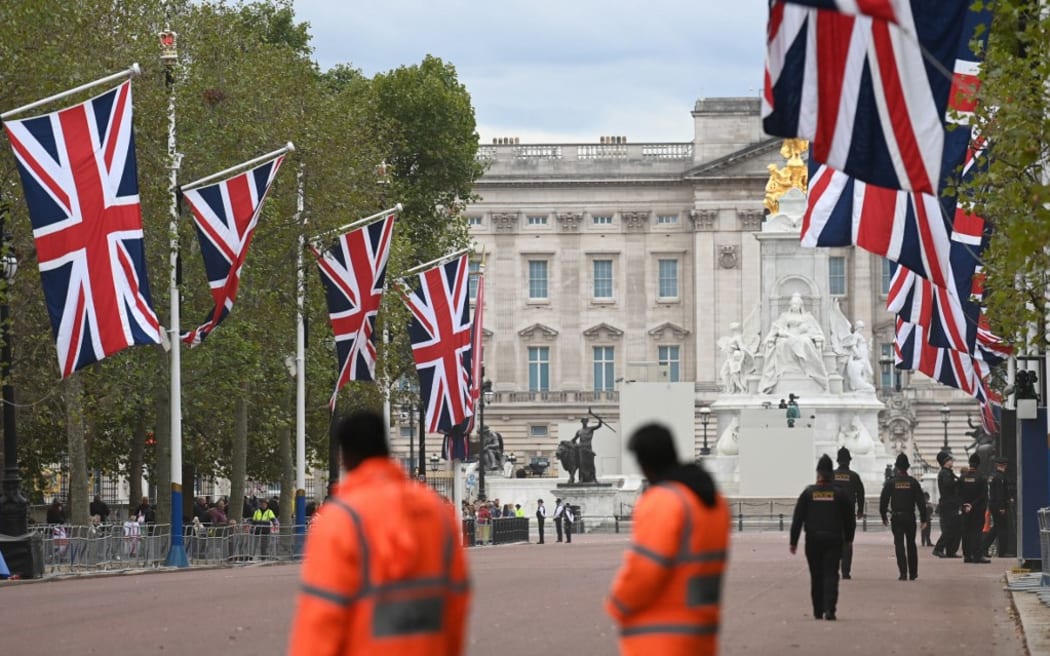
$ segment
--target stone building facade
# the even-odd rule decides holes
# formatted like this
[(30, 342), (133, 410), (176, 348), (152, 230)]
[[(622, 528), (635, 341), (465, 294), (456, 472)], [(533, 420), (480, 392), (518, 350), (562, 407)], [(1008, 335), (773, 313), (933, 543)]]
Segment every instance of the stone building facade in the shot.
[[(500, 432), (520, 463), (535, 455), (554, 456), (559, 423), (576, 421), (590, 409), (615, 423), (622, 380), (661, 380), (694, 382), (697, 408), (716, 399), (721, 358), (717, 343), (734, 322), (745, 323), (760, 304), (760, 249), (756, 235), (764, 219), (763, 198), (770, 164), (783, 165), (780, 139), (771, 139), (761, 131), (759, 98), (701, 98), (693, 109), (693, 139), (678, 143), (634, 143), (624, 137), (604, 137), (592, 144), (522, 144), (510, 137), (481, 147), (479, 155), (489, 167), (474, 189), (482, 198), (465, 210), (473, 237), (486, 254), (484, 331), (486, 378), (492, 381), (495, 398), (485, 409), (485, 422)], [(892, 316), (884, 310), (890, 270), (881, 258), (853, 248), (813, 251), (815, 257), (828, 257), (829, 287), (846, 316), (869, 327), (876, 381), (884, 400), (896, 399), (882, 425), (884, 442), (932, 462), (943, 428), (937, 409), (950, 401), (952, 443), (963, 443), (968, 400), (940, 386), (892, 371)], [(699, 445), (703, 430), (697, 412), (696, 439)]]

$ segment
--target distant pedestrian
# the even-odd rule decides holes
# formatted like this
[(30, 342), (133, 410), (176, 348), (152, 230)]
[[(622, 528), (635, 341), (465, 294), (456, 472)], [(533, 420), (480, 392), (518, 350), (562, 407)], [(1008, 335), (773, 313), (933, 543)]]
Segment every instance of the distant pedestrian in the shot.
[(99, 495), (95, 495), (89, 506), (89, 514), (92, 516), (98, 515), (103, 523), (107, 522), (110, 515), (110, 510), (107, 504), (103, 501), (101, 499)]
[(727, 560), (731, 517), (728, 506), (711, 477), (699, 464), (680, 464), (671, 432), (662, 425), (648, 424), (638, 429), (629, 439), (628, 445), (650, 485), (638, 500), (632, 531), (632, 544), (626, 551), (605, 608), (620, 627), (620, 654), (656, 656), (712, 656), (717, 653), (722, 582)]
[(818, 461), (816, 483), (807, 487), (799, 497), (794, 512), (790, 535), (790, 552), (795, 555), (800, 536), (804, 527), (806, 536), (805, 550), (810, 576), (810, 590), (814, 619), (836, 620), (839, 580), (838, 573), (843, 543), (853, 543), (856, 525), (852, 500), (833, 484), (833, 467), (830, 457), (825, 454)]
[(565, 532), (566, 543), (571, 543), (572, 540), (573, 526), (575, 519), (575, 515), (570, 504), (565, 504), (563, 507), (563, 525)]
[(941, 468), (938, 474), (937, 480), (939, 495), (938, 512), (940, 520), (941, 534), (933, 549), (933, 555), (944, 558), (957, 558), (961, 535), (960, 503), (957, 490), (958, 478), (953, 470), (954, 460), (950, 452), (943, 450), (937, 454), (937, 460)]
[(544, 544), (544, 527), (546, 516), (546, 511), (543, 499), (538, 499), (536, 513), (538, 532), (538, 544)]
[(518, 518), (522, 518), (526, 517), (525, 511), (520, 504), (515, 504), (514, 514), (513, 516)]
[(560, 498), (556, 498), (556, 504), (553, 517), (557, 536), (556, 542), (563, 542), (563, 521), (565, 508)]
[(995, 470), (988, 479), (989, 498), (988, 502), (991, 524), (989, 531), (986, 535), (982, 547), (982, 557), (987, 558), (991, 545), (998, 540), (997, 555), (1002, 558), (1008, 551), (1005, 547), (1008, 541), (1010, 533), (1008, 529), (1008, 505), (1014, 501), (1014, 492), (1006, 473), (1009, 461), (1003, 457), (997, 457), (995, 461)]
[[(865, 492), (863, 483), (858, 473), (850, 469), (849, 465), (852, 459), (849, 449), (844, 446), (838, 450), (836, 459), (839, 466), (834, 472), (834, 482), (856, 506), (856, 517), (859, 521), (864, 516)], [(853, 556), (852, 543), (844, 543), (841, 562), (841, 579), (851, 579), (851, 571)]]
[(930, 500), (930, 496), (929, 492), (924, 492), (924, 495), (926, 507), (926, 515), (928, 519), (927, 523), (922, 527), (921, 532), (922, 546), (933, 546), (933, 542), (931, 536), (932, 519), (934, 514), (934, 507)]
[[(899, 571), (899, 580), (915, 580), (917, 576), (918, 559), (915, 541), (917, 510), (924, 532), (928, 526), (927, 504), (920, 483), (908, 474), (910, 464), (906, 454), (900, 452), (895, 463), (895, 476), (886, 482), (880, 496), (880, 514), (884, 525), (890, 525), (894, 539), (896, 560)], [(890, 512), (892, 519), (887, 519)]]
[(259, 500), (259, 505), (252, 518), (253, 533), (256, 538), (256, 543), (260, 550), (260, 555), (265, 558), (268, 555), (270, 538), (276, 517), (272, 510), (269, 509), (267, 499), (264, 498)]
[(47, 524), (66, 524), (66, 517), (63, 504), (56, 498), (48, 508), (46, 515), (46, 520)]
[(988, 487), (987, 480), (978, 470), (980, 463), (980, 456), (974, 452), (969, 459), (969, 468), (965, 469), (959, 478), (958, 488), (962, 511), (962, 543), (964, 562), (986, 564), (991, 562), (982, 555), (982, 534), (985, 523), (988, 497)]

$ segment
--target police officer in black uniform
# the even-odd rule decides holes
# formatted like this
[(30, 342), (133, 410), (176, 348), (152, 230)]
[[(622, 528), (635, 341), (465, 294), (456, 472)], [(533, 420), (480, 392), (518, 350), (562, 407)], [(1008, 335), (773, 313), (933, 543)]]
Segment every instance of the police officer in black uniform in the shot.
[(804, 526), (806, 534), (805, 552), (811, 579), (811, 597), (815, 619), (835, 620), (838, 595), (838, 570), (844, 543), (853, 543), (856, 525), (852, 500), (833, 483), (833, 467), (830, 457), (825, 454), (818, 460), (816, 484), (808, 486), (799, 497), (794, 512), (790, 535), (790, 553), (796, 553), (798, 541)]
[(988, 491), (987, 479), (978, 470), (981, 458), (975, 453), (969, 457), (969, 468), (964, 470), (959, 478), (958, 487), (962, 511), (962, 546), (965, 563), (991, 563), (982, 554), (982, 534), (987, 507)]
[[(924, 493), (919, 482), (908, 474), (910, 464), (906, 454), (900, 453), (895, 462), (895, 476), (885, 483), (880, 496), (880, 514), (884, 525), (890, 525), (894, 539), (896, 559), (899, 571), (899, 580), (915, 580), (917, 576), (918, 555), (915, 541), (916, 531), (916, 509), (917, 507), (922, 529), (926, 526), (928, 520)], [(887, 512), (891, 513), (891, 520), (887, 516)]]
[(939, 493), (938, 513), (940, 520), (941, 534), (933, 549), (933, 555), (944, 558), (957, 558), (961, 532), (960, 503), (958, 498), (957, 485), (958, 478), (952, 468), (954, 462), (953, 458), (949, 452), (943, 450), (937, 454), (937, 460), (941, 468), (938, 474), (937, 481)]
[[(848, 468), (852, 458), (849, 449), (843, 446), (838, 450), (836, 459), (839, 467), (834, 470), (834, 484), (842, 490), (856, 507), (856, 519), (861, 519), (864, 515), (865, 492), (863, 483), (858, 473)], [(841, 579), (851, 579), (851, 570), (853, 551), (851, 543), (844, 543), (841, 562)]]
[(995, 468), (988, 481), (988, 504), (991, 521), (991, 527), (983, 542), (981, 554), (987, 559), (990, 546), (999, 538), (997, 553), (1001, 558), (1006, 554), (1008, 541), (1010, 534), (1008, 527), (1008, 504), (1014, 502), (1014, 493), (1006, 473), (1009, 461), (1003, 457), (997, 457), (994, 462)]

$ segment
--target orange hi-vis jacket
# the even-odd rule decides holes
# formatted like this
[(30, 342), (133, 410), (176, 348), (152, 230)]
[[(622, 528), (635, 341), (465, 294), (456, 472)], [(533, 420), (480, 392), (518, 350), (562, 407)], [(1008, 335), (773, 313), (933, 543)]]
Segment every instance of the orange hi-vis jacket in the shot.
[(621, 628), (620, 648), (623, 656), (693, 656), (717, 654), (722, 578), (725, 570), (730, 530), (730, 513), (725, 499), (718, 493), (714, 507), (708, 507), (683, 483), (665, 481), (655, 485), (643, 494), (633, 513), (634, 526), (632, 544), (616, 577), (605, 608)]
[(453, 508), (425, 486), (408, 480), (397, 464), (386, 458), (368, 458), (348, 474), (314, 519), (308, 537), (289, 653), (297, 656), (366, 655), (456, 656), (462, 653), (469, 600), (469, 585), (461, 532)]

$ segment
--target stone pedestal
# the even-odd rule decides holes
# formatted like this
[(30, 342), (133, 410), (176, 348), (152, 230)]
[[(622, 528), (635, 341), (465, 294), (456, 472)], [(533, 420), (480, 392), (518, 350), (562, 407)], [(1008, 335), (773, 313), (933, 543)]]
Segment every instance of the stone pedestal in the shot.
[(619, 492), (616, 487), (608, 483), (578, 485), (558, 484), (551, 494), (561, 498), (565, 504), (579, 505), (584, 521), (585, 527), (592, 528), (603, 522), (611, 521), (614, 516), (621, 514), (618, 501)]

